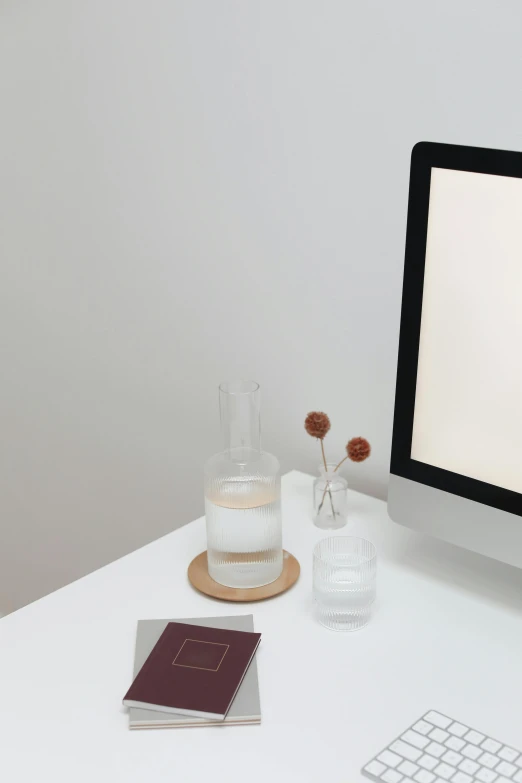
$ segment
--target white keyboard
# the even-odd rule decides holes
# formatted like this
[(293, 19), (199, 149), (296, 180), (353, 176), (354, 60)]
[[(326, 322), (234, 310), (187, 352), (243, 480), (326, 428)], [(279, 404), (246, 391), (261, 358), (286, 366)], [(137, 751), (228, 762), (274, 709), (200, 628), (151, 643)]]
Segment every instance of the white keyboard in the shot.
[(362, 770), (364, 775), (379, 783), (522, 783), (522, 753), (511, 747), (438, 712), (430, 711), (368, 763)]

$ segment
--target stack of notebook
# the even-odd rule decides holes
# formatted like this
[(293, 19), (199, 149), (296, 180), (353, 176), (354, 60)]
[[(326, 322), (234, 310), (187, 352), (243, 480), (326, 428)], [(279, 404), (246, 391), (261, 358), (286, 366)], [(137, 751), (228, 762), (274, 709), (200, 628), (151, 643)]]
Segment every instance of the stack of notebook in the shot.
[(255, 724), (261, 722), (258, 676), (255, 654), (260, 641), (260, 634), (254, 633), (253, 615), (170, 620), (142, 620), (138, 622), (134, 667), (134, 681), (123, 700), (124, 705), (129, 706), (129, 727), (133, 729)]

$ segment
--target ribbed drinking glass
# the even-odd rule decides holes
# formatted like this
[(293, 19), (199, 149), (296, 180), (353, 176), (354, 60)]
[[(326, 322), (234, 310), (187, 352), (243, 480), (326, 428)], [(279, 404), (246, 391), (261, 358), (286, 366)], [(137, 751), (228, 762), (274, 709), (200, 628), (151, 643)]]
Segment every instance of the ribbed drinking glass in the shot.
[(322, 539), (315, 547), (313, 554), (313, 589), (318, 619), (325, 626), (333, 630), (358, 630), (367, 624), (370, 618), (372, 605), (376, 595), (376, 551), (374, 545), (365, 539), (355, 537), (336, 536)]

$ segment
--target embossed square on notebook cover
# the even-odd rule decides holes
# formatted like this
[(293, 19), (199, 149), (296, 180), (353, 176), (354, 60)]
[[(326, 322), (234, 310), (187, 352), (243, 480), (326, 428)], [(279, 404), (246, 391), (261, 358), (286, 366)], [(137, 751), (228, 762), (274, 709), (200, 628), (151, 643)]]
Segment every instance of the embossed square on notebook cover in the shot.
[(173, 662), (173, 665), (189, 668), (202, 669), (209, 671), (218, 671), (221, 664), (229, 648), (229, 645), (192, 639), (185, 639)]

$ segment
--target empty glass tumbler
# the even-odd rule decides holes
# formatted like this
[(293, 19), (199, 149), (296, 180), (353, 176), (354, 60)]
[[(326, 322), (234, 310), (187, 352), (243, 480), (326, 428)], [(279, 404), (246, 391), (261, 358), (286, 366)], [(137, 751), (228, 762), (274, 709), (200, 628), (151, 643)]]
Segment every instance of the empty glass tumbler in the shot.
[(351, 631), (360, 629), (368, 623), (376, 593), (376, 550), (372, 543), (362, 538), (339, 536), (323, 539), (315, 546), (313, 554), (313, 589), (318, 619), (325, 626), (333, 630), (344, 630)]
[(313, 487), (314, 499), (314, 524), (318, 527), (324, 529), (338, 529), (347, 524), (347, 482), (335, 469), (335, 464), (328, 463), (326, 467), (319, 465), (320, 477), (315, 479)]
[(281, 575), (283, 567), (281, 505), (280, 486), (280, 466), (276, 457), (260, 449), (260, 395), (258, 383), (248, 381), (223, 383), (219, 389), (221, 421), (224, 441), (224, 450), (210, 459), (205, 466), (205, 501), (208, 568), (210, 576), (218, 583), (235, 588), (254, 588), (273, 582)]

